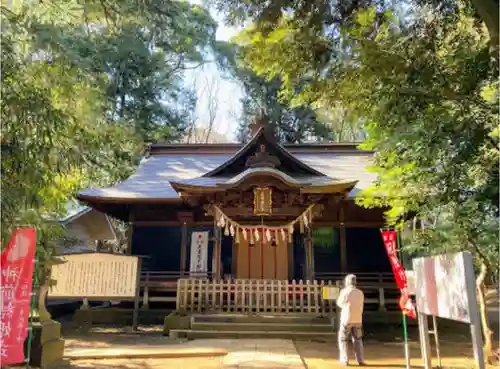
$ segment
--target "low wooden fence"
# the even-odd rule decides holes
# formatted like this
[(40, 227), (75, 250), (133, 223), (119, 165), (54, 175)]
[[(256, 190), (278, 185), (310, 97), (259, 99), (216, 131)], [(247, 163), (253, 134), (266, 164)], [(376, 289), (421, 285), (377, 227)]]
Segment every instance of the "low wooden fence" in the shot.
[[(249, 280), (228, 278), (223, 280), (213, 278), (205, 273), (199, 275), (181, 276), (180, 272), (158, 271), (146, 271), (141, 273), (140, 286), (140, 296), (142, 308), (148, 308), (151, 303), (176, 303), (178, 309), (189, 311), (205, 311), (209, 310), (224, 311), (267, 311), (327, 313), (335, 309), (334, 302), (322, 301), (322, 286), (341, 286), (344, 275), (339, 273), (316, 274), (317, 280), (313, 281), (305, 281)], [(356, 273), (358, 284), (365, 294), (365, 310), (377, 310), (381, 311), (397, 309), (399, 294), (391, 273)], [(84, 307), (88, 307), (88, 300), (84, 298)]]
[[(142, 304), (143, 308), (148, 308), (150, 302), (175, 302), (178, 283), (176, 282), (182, 277), (180, 272), (156, 271), (141, 272), (140, 287), (140, 294), (142, 298)], [(190, 275), (190, 278), (206, 278), (210, 276), (206, 273), (202, 273), (198, 275)]]
[[(198, 279), (179, 279), (177, 283), (176, 306), (178, 312), (232, 312), (255, 313), (299, 313), (319, 315), (327, 315), (336, 312), (336, 301), (323, 299), (322, 292), (323, 287), (341, 287), (341, 281), (294, 281), (237, 279), (220, 280)], [(365, 304), (376, 304), (376, 310), (386, 311), (386, 303), (397, 303), (397, 297), (386, 298), (384, 288), (364, 286), (365, 298)]]

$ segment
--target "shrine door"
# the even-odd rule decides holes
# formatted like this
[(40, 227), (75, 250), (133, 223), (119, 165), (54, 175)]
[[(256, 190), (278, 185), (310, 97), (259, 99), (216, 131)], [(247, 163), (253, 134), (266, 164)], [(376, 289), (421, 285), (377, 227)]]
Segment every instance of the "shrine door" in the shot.
[(244, 240), (241, 236), (240, 241), (236, 246), (237, 250), (237, 278), (244, 279), (265, 279), (288, 280), (288, 243), (279, 236), (276, 241), (277, 245), (273, 247), (270, 241), (259, 239), (254, 246), (250, 246), (248, 240)]

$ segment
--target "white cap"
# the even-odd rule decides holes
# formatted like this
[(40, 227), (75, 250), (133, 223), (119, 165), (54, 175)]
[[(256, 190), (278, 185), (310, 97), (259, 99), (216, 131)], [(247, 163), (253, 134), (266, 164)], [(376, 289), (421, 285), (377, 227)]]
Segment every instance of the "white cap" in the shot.
[(356, 276), (353, 274), (349, 274), (345, 277), (344, 284), (345, 282), (345, 286), (355, 286), (356, 284)]

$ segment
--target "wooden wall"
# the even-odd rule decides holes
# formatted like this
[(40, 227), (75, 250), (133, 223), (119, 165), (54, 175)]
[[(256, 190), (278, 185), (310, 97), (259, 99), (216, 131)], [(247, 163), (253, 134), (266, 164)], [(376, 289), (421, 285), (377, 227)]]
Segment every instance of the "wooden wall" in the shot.
[[(285, 279), (304, 279), (306, 271), (306, 261), (304, 249), (304, 234), (294, 233), (293, 245), (281, 244), (285, 241), (278, 238), (279, 245), (275, 249), (266, 242), (262, 251), (260, 240), (254, 247), (250, 247), (250, 254), (253, 258), (250, 262), (251, 273), (249, 274), (248, 252), (249, 248), (248, 243), (242, 239), (239, 245), (234, 245), (230, 236), (222, 236), (222, 254), (221, 275), (231, 273), (241, 278), (261, 278), (263, 265), (265, 278), (274, 278), (275, 252), (277, 253), (277, 277)], [(146, 256), (143, 266), (145, 270), (181, 272), (181, 227), (174, 227), (156, 226), (152, 227), (136, 226), (133, 231), (132, 246), (132, 254)], [(386, 272), (391, 272), (390, 266), (378, 228), (346, 228), (346, 259), (348, 272), (363, 272), (367, 273)], [(313, 248), (314, 270), (316, 274), (327, 273), (341, 273), (340, 240), (340, 229), (335, 229), (331, 234), (331, 242), (323, 244), (317, 241)], [(208, 255), (208, 270), (212, 273), (212, 261), (214, 245), (213, 237), (213, 228), (205, 227), (188, 228), (187, 234), (184, 270), (189, 273), (191, 235), (193, 231), (210, 231), (210, 237)]]

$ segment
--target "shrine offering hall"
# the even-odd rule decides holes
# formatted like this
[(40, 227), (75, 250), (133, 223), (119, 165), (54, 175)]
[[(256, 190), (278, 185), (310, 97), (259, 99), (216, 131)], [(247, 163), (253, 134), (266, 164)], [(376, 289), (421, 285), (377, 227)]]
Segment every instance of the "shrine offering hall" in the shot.
[(152, 145), (135, 173), (125, 181), (111, 188), (95, 188), (79, 192), (78, 199), (95, 209), (131, 224), (128, 253), (142, 257), (142, 274), (161, 275), (170, 280), (189, 278), (272, 280), (339, 280), (345, 273), (352, 272), (361, 275), (390, 274), (391, 270), (380, 232), (384, 224), (383, 209), (365, 209), (355, 204), (355, 197), (375, 180), (375, 176), (366, 170), (374, 153), (360, 150), (353, 144), (318, 143), (279, 145), (265, 124), (257, 122), (252, 125), (253, 137), (247, 144), (186, 144)]

